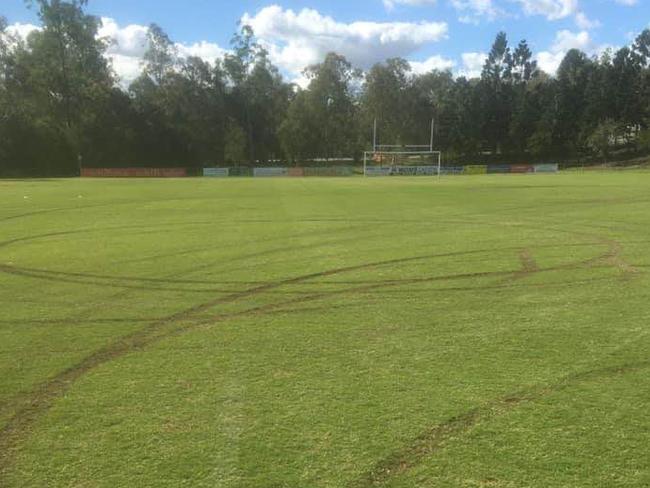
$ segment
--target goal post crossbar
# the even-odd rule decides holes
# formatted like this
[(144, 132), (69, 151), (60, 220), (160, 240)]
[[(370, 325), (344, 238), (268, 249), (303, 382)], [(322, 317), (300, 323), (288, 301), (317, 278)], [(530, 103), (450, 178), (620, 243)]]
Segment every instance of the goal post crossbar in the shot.
[[(379, 145), (375, 147), (377, 148), (376, 152), (381, 152), (382, 147), (383, 148), (430, 148), (430, 145)], [(427, 152), (434, 152), (430, 150), (428, 151), (424, 151)]]
[(441, 151), (366, 151), (365, 154), (368, 155), (375, 155), (392, 156), (409, 155), (413, 156), (422, 155), (442, 155)]
[(433, 153), (434, 149), (435, 123), (435, 119), (431, 118), (430, 135), (430, 140), (428, 145), (411, 145), (407, 144), (395, 145), (384, 145), (378, 144), (378, 121), (375, 117), (373, 127), (373, 138), (372, 143), (373, 151), (381, 150), (381, 148), (426, 148)]

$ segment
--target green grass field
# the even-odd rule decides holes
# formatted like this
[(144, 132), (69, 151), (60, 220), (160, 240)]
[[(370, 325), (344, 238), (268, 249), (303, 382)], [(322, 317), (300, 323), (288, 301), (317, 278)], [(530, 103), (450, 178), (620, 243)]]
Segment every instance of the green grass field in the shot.
[(0, 181), (0, 487), (42, 487), (648, 487), (650, 478), (650, 172), (584, 174), (373, 179), (83, 180)]

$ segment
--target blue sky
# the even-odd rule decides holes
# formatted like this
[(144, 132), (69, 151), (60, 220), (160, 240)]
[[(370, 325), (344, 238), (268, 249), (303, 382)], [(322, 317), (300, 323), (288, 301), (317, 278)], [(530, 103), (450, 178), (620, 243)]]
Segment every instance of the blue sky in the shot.
[[(90, 12), (106, 19), (103, 34), (116, 40), (110, 54), (117, 72), (127, 81), (137, 74), (146, 25), (153, 21), (162, 26), (179, 45), (182, 54), (196, 54), (209, 60), (222, 54), (238, 22), (243, 18), (254, 26), (276, 62), (289, 79), (300, 79), (300, 72), (304, 66), (320, 59), (328, 49), (339, 50), (362, 68), (388, 56), (400, 55), (411, 61), (415, 71), (425, 71), (432, 68), (452, 69), (458, 74), (475, 75), (497, 31), (507, 31), (512, 44), (526, 38), (543, 68), (552, 73), (568, 48), (577, 47), (593, 55), (608, 47), (619, 47), (630, 42), (630, 37), (650, 25), (650, 0), (303, 0), (243, 0), (91, 0), (88, 8)], [(23, 0), (0, 0), (0, 14), (25, 32), (30, 29), (24, 24), (38, 24), (34, 12), (27, 9)]]

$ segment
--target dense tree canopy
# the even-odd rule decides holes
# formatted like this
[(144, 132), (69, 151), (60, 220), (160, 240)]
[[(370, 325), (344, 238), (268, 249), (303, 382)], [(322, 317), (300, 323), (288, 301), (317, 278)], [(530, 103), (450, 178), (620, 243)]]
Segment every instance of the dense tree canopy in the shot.
[(430, 122), (434, 120), (436, 148), (443, 150), (448, 159), (476, 162), (484, 160), (522, 161), (562, 160), (580, 158), (609, 159), (615, 151), (650, 152), (650, 30), (643, 31), (631, 45), (593, 58), (578, 50), (569, 50), (554, 77), (540, 70), (527, 43), (522, 40), (513, 49), (505, 33), (498, 33), (479, 78), (467, 79), (442, 70), (414, 75), (408, 62), (400, 58), (387, 60), (362, 73), (337, 53), (331, 53), (320, 63), (305, 69), (306, 88), (286, 83), (249, 26), (241, 26), (226, 57), (210, 62), (194, 57), (180, 57), (173, 42), (161, 27), (152, 23), (148, 32), (148, 49), (143, 59), (142, 74), (126, 89), (119, 86), (105, 55), (107, 44), (98, 37), (99, 19), (85, 13), (86, 0), (32, 0), (42, 26), (25, 40), (8, 35), (6, 20), (0, 16), (0, 175), (75, 175), (80, 164), (91, 166), (179, 166), (192, 167), (232, 165), (302, 164), (308, 161), (357, 157), (372, 146), (372, 122), (377, 119), (379, 144), (425, 144), (430, 138)]

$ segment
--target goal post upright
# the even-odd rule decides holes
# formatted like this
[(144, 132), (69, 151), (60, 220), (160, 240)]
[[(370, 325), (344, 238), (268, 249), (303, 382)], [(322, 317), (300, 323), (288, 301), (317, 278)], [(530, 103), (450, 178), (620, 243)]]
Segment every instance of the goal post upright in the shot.
[(373, 132), (373, 152), (376, 152), (377, 144), (377, 118), (374, 119)]

